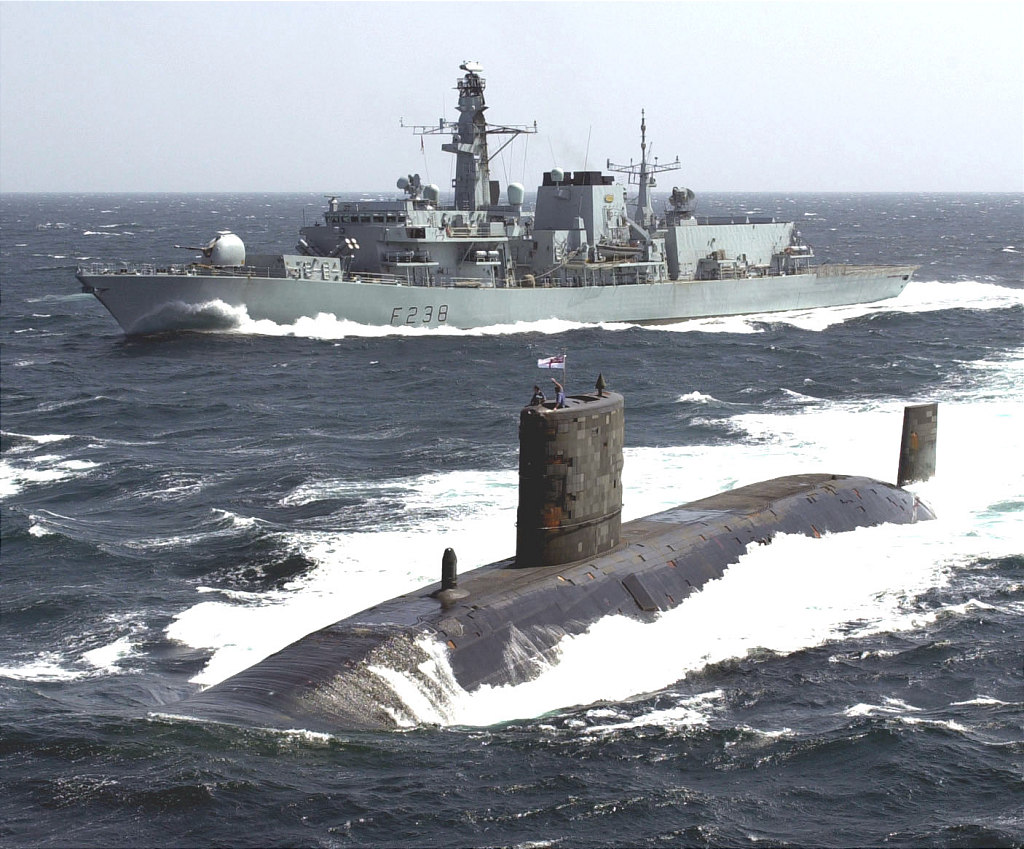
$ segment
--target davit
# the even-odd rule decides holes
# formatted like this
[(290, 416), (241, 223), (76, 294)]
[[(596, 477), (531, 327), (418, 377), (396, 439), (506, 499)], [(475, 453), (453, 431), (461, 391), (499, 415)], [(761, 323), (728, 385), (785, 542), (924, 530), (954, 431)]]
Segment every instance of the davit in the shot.
[(600, 390), (568, 398), (565, 407), (557, 409), (548, 401), (521, 410), (516, 556), (458, 575), (454, 551), (444, 551), (441, 582), (393, 598), (306, 636), (237, 675), (162, 710), (161, 715), (255, 727), (329, 732), (393, 728), (410, 720), (410, 710), (376, 670), (392, 669), (428, 691), (441, 685), (422, 670), (432, 642), (446, 650), (457, 685), (470, 692), (484, 685), (518, 684), (537, 675), (543, 663), (556, 661), (562, 636), (580, 634), (604, 616), (617, 614), (648, 621), (675, 607), (708, 582), (718, 578), (752, 545), (770, 544), (776, 534), (822, 535), (885, 523), (908, 523), (935, 518), (931, 510), (903, 487), (909, 481), (926, 479), (934, 472), (938, 413), (935, 404), (906, 407), (897, 486), (864, 477), (827, 474), (794, 475), (752, 484), (621, 524), (624, 402), (620, 394)]

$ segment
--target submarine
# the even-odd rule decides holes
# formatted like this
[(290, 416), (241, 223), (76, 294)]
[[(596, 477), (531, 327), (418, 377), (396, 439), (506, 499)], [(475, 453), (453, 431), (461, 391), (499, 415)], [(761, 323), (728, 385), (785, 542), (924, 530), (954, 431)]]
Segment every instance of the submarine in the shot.
[(387, 681), (393, 673), (406, 677), (425, 693), (443, 688), (428, 664), (434, 648), (446, 652), (456, 684), (470, 692), (484, 685), (516, 685), (539, 675), (545, 664), (557, 661), (559, 640), (583, 632), (604, 616), (622, 615), (649, 622), (718, 578), (753, 545), (767, 545), (777, 534), (827, 535), (885, 523), (909, 523), (936, 518), (930, 508), (902, 486), (934, 474), (937, 436), (937, 404), (905, 407), (897, 485), (851, 475), (799, 474), (751, 484), (624, 523), (621, 519), (625, 409), (623, 395), (605, 390), (601, 376), (593, 393), (568, 396), (561, 408), (550, 401), (532, 404), (519, 411), (519, 492), (515, 556), (459, 574), (454, 550), (443, 551), (440, 582), (407, 592), (312, 633), (226, 680), (161, 709), (159, 716), (259, 728), (330, 733), (392, 729), (416, 723), (415, 715)]

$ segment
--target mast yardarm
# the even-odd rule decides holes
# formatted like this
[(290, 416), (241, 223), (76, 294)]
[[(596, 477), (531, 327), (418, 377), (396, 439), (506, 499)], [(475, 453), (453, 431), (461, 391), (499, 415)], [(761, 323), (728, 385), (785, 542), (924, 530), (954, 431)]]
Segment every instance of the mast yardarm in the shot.
[[(500, 193), (498, 183), (490, 178), (490, 161), (520, 133), (537, 133), (536, 122), (532, 125), (499, 125), (487, 123), (483, 115), (487, 108), (484, 97), (485, 80), (480, 74), (484, 68), (476, 61), (465, 61), (459, 66), (466, 74), (457, 81), (459, 119), (456, 124), (441, 117), (436, 126), (414, 125), (410, 128), (418, 135), (451, 134), (452, 142), (441, 145), (442, 150), (456, 155), (456, 174), (452, 183), (455, 193), (455, 209), (471, 211), (498, 206)], [(509, 139), (491, 154), (488, 148), (488, 136), (511, 135)]]

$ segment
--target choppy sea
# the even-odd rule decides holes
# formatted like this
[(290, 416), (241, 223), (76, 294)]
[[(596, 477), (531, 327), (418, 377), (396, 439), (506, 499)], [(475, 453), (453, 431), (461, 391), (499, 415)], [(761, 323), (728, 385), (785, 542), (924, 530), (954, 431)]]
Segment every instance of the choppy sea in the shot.
[[(822, 260), (916, 263), (920, 270), (900, 298), (871, 305), (643, 327), (546, 322), (473, 331), (370, 329), (321, 316), (284, 327), (239, 316), (234, 331), (129, 338), (73, 277), (79, 262), (184, 258), (174, 244), (203, 244), (220, 228), (234, 229), (253, 251), (289, 250), (324, 201), (317, 195), (7, 195), (0, 197), (0, 298), (2, 566), (0, 586), (0, 843), (9, 847), (193, 847), (1024, 846), (1024, 405), (1024, 199), (1020, 194), (707, 195), (699, 212), (749, 211), (794, 217)], [(818, 471), (895, 478), (904, 404), (939, 402), (938, 476), (912, 488), (938, 513), (938, 521), (808, 539), (784, 537), (750, 552), (722, 578), (649, 626), (612, 616), (562, 646), (561, 660), (528, 684), (453, 695), (443, 705), (406, 694), (416, 722), (394, 733), (282, 733), (167, 720), (160, 707), (227, 677), (316, 628), (438, 577), (443, 549), (456, 548), (461, 572), (514, 552), (518, 413), (538, 376), (536, 358), (568, 352), (568, 391), (590, 389), (598, 372), (626, 399), (625, 520), (777, 474)]]

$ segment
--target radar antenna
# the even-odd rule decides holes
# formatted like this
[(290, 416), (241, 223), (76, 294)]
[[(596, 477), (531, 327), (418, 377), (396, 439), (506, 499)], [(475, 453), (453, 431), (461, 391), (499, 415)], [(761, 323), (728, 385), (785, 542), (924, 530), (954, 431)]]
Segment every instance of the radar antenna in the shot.
[[(451, 142), (442, 145), (442, 150), (456, 155), (456, 176), (453, 181), (456, 209), (471, 210), (490, 207), (496, 203), (495, 192), (497, 184), (491, 185), (489, 168), (492, 160), (520, 134), (537, 132), (536, 121), (532, 125), (504, 125), (488, 123), (484, 118), (486, 108), (483, 93), (487, 81), (479, 74), (483, 69), (479, 62), (465, 61), (459, 66), (466, 74), (457, 81), (460, 118), (456, 123), (441, 117), (436, 125), (408, 125), (401, 121), (400, 126), (411, 129), (415, 135), (451, 135)], [(509, 135), (511, 137), (490, 154), (487, 142), (488, 136)]]

